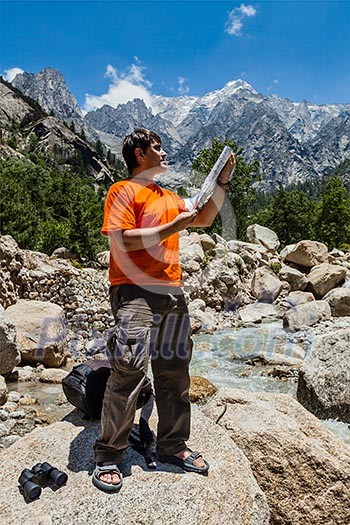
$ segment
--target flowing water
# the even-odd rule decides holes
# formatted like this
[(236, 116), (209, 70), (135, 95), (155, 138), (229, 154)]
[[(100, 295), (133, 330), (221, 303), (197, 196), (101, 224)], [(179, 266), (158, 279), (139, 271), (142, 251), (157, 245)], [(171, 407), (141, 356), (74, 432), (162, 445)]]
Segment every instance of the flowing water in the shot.
[[(309, 348), (312, 336), (307, 337), (303, 345), (299, 341), (294, 341), (290, 334), (285, 331), (278, 322), (237, 330), (231, 329), (220, 330), (213, 335), (201, 334), (194, 337), (194, 351), (191, 366), (191, 375), (197, 375), (207, 378), (218, 387), (230, 387), (255, 391), (262, 391), (289, 394), (296, 399), (298, 368)], [(336, 420), (326, 420), (321, 422), (340, 439), (350, 445), (350, 425)]]
[[(207, 378), (218, 387), (230, 387), (244, 389), (251, 391), (261, 391), (283, 393), (296, 397), (298, 368), (308, 350), (311, 338), (307, 336), (305, 341), (300, 341), (283, 329), (280, 322), (268, 322), (260, 325), (236, 330), (228, 328), (217, 331), (213, 335), (201, 334), (194, 337), (194, 351), (190, 369), (191, 375), (197, 375)], [(59, 420), (72, 410), (72, 405), (64, 403), (65, 398), (60, 384), (49, 384), (37, 382), (8, 383), (9, 390), (16, 390), (22, 395), (27, 394), (39, 401), (40, 410), (46, 414), (50, 423)], [(350, 425), (334, 420), (321, 421), (331, 431), (350, 446)]]

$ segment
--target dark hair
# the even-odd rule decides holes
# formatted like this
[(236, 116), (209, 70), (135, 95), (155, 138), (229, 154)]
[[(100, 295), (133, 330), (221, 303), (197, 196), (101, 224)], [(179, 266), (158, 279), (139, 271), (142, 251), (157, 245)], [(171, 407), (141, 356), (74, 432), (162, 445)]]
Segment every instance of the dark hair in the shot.
[(122, 152), (123, 157), (126, 163), (129, 174), (131, 174), (134, 168), (136, 168), (138, 165), (135, 154), (135, 149), (139, 147), (145, 153), (148, 147), (154, 142), (161, 144), (161, 140), (159, 136), (154, 132), (144, 128), (137, 128), (131, 133), (125, 137), (123, 141)]

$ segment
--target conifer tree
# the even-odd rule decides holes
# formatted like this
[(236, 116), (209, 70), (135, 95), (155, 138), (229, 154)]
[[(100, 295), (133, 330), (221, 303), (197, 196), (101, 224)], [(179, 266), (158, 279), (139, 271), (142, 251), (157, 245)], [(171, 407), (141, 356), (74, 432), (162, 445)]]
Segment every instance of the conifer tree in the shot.
[(345, 247), (350, 247), (350, 196), (339, 177), (331, 177), (327, 184), (326, 191), (322, 198), (318, 220), (317, 232), (320, 239), (327, 245), (329, 249)]

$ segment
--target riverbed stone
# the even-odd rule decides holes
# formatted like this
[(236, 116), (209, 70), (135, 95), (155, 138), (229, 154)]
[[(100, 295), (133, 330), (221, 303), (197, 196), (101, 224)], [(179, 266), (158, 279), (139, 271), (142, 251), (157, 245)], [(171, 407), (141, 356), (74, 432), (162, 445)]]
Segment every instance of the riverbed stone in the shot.
[(308, 275), (309, 285), (311, 290), (317, 298), (321, 298), (327, 293), (344, 280), (346, 276), (347, 272), (346, 268), (339, 265), (335, 265), (327, 263), (323, 263), (312, 268), (312, 269)]
[(189, 395), (191, 403), (195, 403), (203, 401), (209, 397), (213, 396), (218, 390), (216, 386), (207, 379), (203, 377), (199, 376), (190, 376), (190, 388)]
[(303, 240), (294, 245), (288, 246), (281, 253), (281, 255), (285, 261), (291, 262), (303, 267), (308, 267), (310, 268), (321, 263), (324, 263), (328, 261), (328, 251), (327, 246), (322, 243), (315, 241)]
[(2, 405), (7, 402), (8, 391), (6, 383), (4, 378), (1, 374), (0, 376), (0, 405)]
[(266, 227), (262, 226), (258, 224), (253, 224), (248, 227), (246, 233), (247, 240), (251, 243), (260, 244), (269, 250), (273, 252), (277, 251), (280, 245), (280, 242), (276, 233), (272, 230)]
[(299, 402), (318, 417), (324, 419), (338, 419), (350, 424), (350, 327), (315, 337), (311, 351), (307, 356), (300, 370), (299, 375), (297, 395)]
[(300, 304), (287, 310), (283, 318), (283, 326), (292, 331), (300, 330), (304, 327), (312, 326), (321, 321), (327, 320), (331, 318), (331, 310), (327, 301), (323, 301), (312, 301), (302, 304)]
[(24, 361), (32, 363), (42, 362), (49, 367), (58, 367), (64, 364), (67, 358), (66, 339), (67, 332), (65, 324), (63, 309), (59, 306), (50, 302), (23, 300), (20, 301), (6, 310), (6, 313), (16, 326), (17, 334), (17, 343)]
[(39, 376), (39, 380), (40, 382), (51, 383), (60, 384), (64, 378), (68, 375), (68, 372), (65, 370), (54, 368), (47, 368), (43, 370), (42, 371)]
[(325, 295), (323, 299), (328, 302), (331, 308), (332, 316), (341, 317), (350, 316), (350, 288), (343, 287), (337, 288), (332, 290)]
[(239, 309), (239, 315), (243, 323), (260, 323), (264, 319), (268, 318), (272, 319), (278, 317), (275, 305), (258, 301)]
[(309, 281), (305, 274), (296, 269), (286, 265), (283, 265), (278, 274), (279, 278), (289, 283), (291, 287), (291, 291), (297, 291), (295, 290), (303, 291), (307, 286)]
[(272, 303), (276, 299), (280, 292), (282, 288), (282, 283), (276, 276), (274, 272), (267, 267), (260, 267), (255, 270), (253, 276), (251, 286), (251, 291), (254, 297), (259, 301), (263, 302)]
[(233, 440), (247, 456), (260, 486), (264, 491), (271, 509), (271, 525), (309, 525), (318, 524), (343, 525), (348, 522), (350, 511), (350, 447), (340, 441), (294, 399), (289, 395), (245, 391), (240, 389), (225, 389), (220, 391), (202, 408), (204, 413), (226, 430)]
[(0, 313), (0, 374), (7, 376), (11, 372), (21, 360), (21, 355), (16, 340), (16, 329), (15, 325), (11, 319), (6, 313), (4, 310)]
[[(209, 477), (188, 473), (184, 474), (179, 468), (168, 464), (160, 464), (156, 470), (148, 471), (142, 456), (131, 449), (127, 451), (121, 464), (121, 469), (124, 474), (124, 486), (118, 495), (105, 494), (92, 486), (90, 473), (93, 467), (92, 445), (99, 434), (99, 423), (79, 419), (75, 413), (71, 414), (61, 421), (44, 428), (38, 428), (20, 439), (9, 448), (0, 451), (2, 499), (0, 506), (2, 518), (5, 523), (39, 523), (45, 515), (55, 523), (82, 525), (88, 523), (99, 525), (106, 523), (117, 523), (121, 525), (146, 525), (162, 523), (169, 525), (218, 525), (241, 525), (245, 523), (252, 525), (269, 525), (269, 511), (265, 496), (254, 479), (247, 459), (225, 432), (206, 417), (197, 407), (192, 407), (192, 430), (189, 445), (194, 449), (202, 450), (210, 465)], [(44, 459), (51, 464), (68, 473), (68, 483), (59, 489), (59, 494), (46, 487), (41, 496), (33, 505), (25, 505), (20, 491), (14, 490), (13, 473)], [(156, 430), (156, 419), (152, 418), (151, 427)]]

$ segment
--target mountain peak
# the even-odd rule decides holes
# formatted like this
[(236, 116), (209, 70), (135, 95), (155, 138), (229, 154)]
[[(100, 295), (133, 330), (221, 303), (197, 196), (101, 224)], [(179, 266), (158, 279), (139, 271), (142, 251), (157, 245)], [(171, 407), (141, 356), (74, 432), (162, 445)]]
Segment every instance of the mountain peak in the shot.
[(229, 94), (233, 94), (240, 90), (247, 90), (257, 94), (257, 93), (251, 85), (245, 81), (241, 79), (236, 79), (238, 80), (234, 80), (227, 82), (223, 88), (224, 91)]

